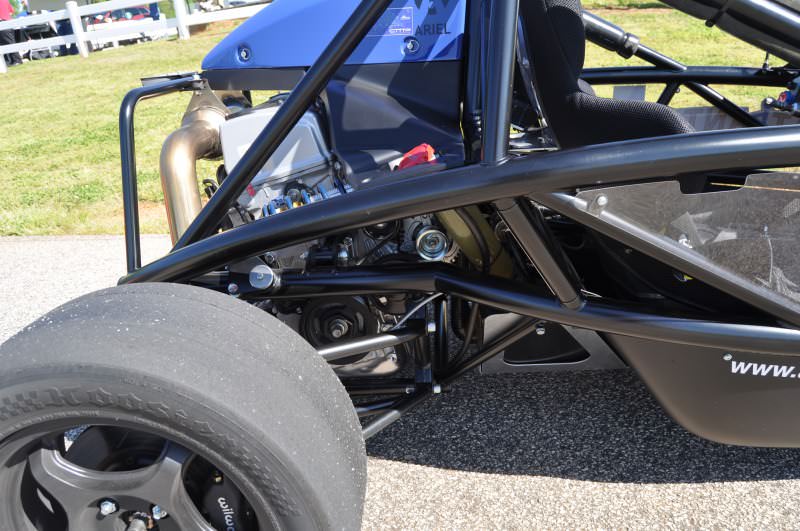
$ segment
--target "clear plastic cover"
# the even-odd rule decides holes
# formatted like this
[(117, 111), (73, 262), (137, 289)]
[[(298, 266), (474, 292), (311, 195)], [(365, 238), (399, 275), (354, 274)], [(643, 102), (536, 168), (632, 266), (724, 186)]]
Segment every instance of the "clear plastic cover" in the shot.
[(748, 177), (744, 185), (719, 184), (720, 191), (691, 194), (683, 193), (677, 181), (638, 184), (580, 192), (577, 197), (588, 203), (590, 212), (603, 211), (647, 231), (667, 238), (701, 256), (746, 282), (771, 291), (788, 306), (795, 308), (800, 301), (800, 175), (793, 173), (760, 173)]

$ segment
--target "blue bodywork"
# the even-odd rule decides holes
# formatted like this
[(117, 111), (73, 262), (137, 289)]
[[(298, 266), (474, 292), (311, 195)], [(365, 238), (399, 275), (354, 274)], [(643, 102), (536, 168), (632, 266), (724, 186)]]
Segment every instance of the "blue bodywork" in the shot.
[[(308, 67), (316, 60), (348, 18), (360, 4), (360, 0), (275, 0), (231, 33), (206, 56), (202, 64), (203, 70), (267, 68), (287, 68)], [(461, 58), (467, 0), (394, 0), (383, 17), (346, 62), (359, 65), (372, 64), (457, 60)]]

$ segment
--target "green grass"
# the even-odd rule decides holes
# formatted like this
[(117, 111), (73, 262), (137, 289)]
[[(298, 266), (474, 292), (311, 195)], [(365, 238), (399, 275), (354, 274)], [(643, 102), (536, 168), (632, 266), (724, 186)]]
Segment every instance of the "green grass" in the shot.
[[(34, 62), (10, 69), (8, 74), (0, 77), (0, 129), (3, 133), (0, 149), (0, 166), (3, 177), (3, 192), (0, 196), (0, 235), (118, 233), (122, 232), (118, 121), (119, 105), (125, 94), (138, 85), (140, 77), (162, 73), (198, 70), (203, 56), (231, 30), (231, 24), (224, 24), (195, 35), (188, 41), (160, 41), (93, 53), (87, 60), (76, 56)], [(179, 94), (140, 103), (136, 115), (136, 139), (143, 232), (162, 232), (166, 230), (158, 170), (158, 156), (163, 139), (178, 126), (190, 96)]]
[[(638, 35), (643, 43), (686, 64), (695, 65), (727, 65), (761, 67), (764, 57), (764, 52), (715, 28), (707, 28), (702, 21), (668, 8), (636, 10), (602, 9), (592, 8), (593, 12), (624, 28), (628, 32)], [(715, 88), (741, 105), (753, 109), (759, 108), (761, 100), (768, 95), (776, 95), (779, 91), (774, 88), (724, 86)], [(587, 47), (586, 66), (597, 66), (648, 65), (642, 61), (635, 59), (629, 61), (589, 43)], [(672, 105), (681, 107), (706, 105), (705, 101), (684, 88), (673, 100)], [(656, 100), (663, 86), (650, 86), (647, 92), (647, 100)], [(595, 87), (599, 95), (611, 97), (612, 87)], [(594, 0), (596, 4), (606, 5), (609, 0)], [(633, 4), (628, 0), (622, 0), (628, 4)]]
[[(161, 41), (94, 53), (87, 59), (72, 57), (27, 63), (0, 77), (0, 131), (0, 165), (3, 187), (0, 196), (0, 235), (122, 233), (122, 222), (117, 121), (119, 105), (126, 92), (137, 85), (140, 77), (154, 74), (198, 70), (203, 56), (232, 29), (232, 24), (222, 24), (194, 36), (188, 41)], [(645, 43), (689, 64), (760, 66), (764, 53), (676, 11), (648, 8), (653, 4), (626, 0), (590, 0), (589, 8), (641, 37)], [(158, 172), (158, 157), (162, 140), (178, 126), (189, 96), (175, 95), (141, 103), (136, 115), (136, 140), (140, 185), (142, 231), (147, 232), (166, 232)], [(762, 97), (776, 90), (751, 88), (726, 88), (724, 92), (744, 105), (757, 106)], [(622, 58), (590, 45), (587, 54), (587, 66), (606, 66), (627, 64)], [(684, 91), (675, 102), (680, 105), (699, 105), (701, 101)], [(650, 99), (657, 97), (657, 87), (647, 93)], [(600, 95), (610, 95), (611, 89), (603, 86)], [(211, 175), (212, 163), (200, 167)]]

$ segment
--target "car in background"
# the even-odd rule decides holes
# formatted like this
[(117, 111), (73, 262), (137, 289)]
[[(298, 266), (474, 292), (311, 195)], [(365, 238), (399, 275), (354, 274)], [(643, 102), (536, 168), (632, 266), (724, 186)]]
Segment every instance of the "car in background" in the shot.
[(122, 9), (118, 9), (96, 14), (95, 16), (91, 17), (87, 20), (87, 24), (95, 24), (113, 22), (125, 20), (141, 20), (150, 17), (150, 12), (148, 8), (143, 6), (138, 6)]
[(272, 0), (228, 0), (228, 7), (239, 7), (247, 5), (271, 3)]

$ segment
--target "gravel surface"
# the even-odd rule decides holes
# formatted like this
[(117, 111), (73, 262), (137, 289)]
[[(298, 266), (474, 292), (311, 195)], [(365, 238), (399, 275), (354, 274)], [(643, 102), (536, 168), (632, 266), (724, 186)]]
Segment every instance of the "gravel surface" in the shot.
[[(369, 442), (369, 486), (364, 523), (366, 529), (493, 528), (800, 528), (800, 517), (794, 505), (800, 497), (800, 450), (749, 449), (717, 445), (690, 435), (668, 419), (637, 379), (628, 371), (474, 377), (463, 380), (448, 394), (437, 397)], [(111, 237), (62, 238), (0, 238), (0, 342), (49, 309), (85, 292), (112, 285), (124, 271), (124, 247), (121, 238)], [(169, 247), (165, 237), (144, 237), (145, 257), (155, 257)]]

